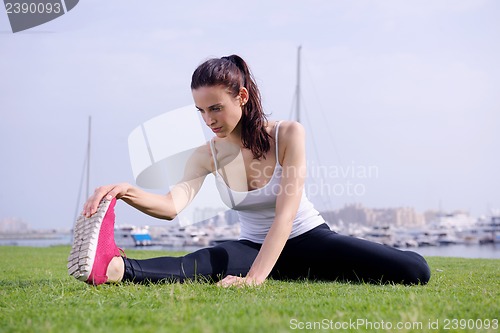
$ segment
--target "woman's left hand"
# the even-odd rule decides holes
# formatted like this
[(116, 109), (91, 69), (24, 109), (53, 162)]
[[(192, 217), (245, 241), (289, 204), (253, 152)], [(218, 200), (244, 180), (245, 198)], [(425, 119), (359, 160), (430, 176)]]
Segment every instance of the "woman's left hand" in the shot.
[(257, 286), (263, 283), (264, 281), (259, 282), (257, 280), (247, 276), (248, 277), (243, 277), (228, 275), (217, 283), (217, 286), (224, 287), (229, 287), (233, 286), (238, 287), (253, 286)]

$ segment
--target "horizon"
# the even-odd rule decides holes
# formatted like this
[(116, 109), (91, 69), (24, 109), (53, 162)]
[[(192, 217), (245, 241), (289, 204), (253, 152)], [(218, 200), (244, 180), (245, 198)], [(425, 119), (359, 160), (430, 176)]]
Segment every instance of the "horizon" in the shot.
[[(469, 212), (458, 208), (453, 210), (445, 211), (438, 209), (429, 208), (424, 210), (418, 210), (410, 206), (388, 207), (372, 207), (364, 206), (362, 203), (356, 202), (345, 203), (344, 206), (330, 210), (319, 210), (320, 214), (325, 214), (338, 212), (344, 209), (353, 207), (362, 209), (373, 210), (388, 210), (411, 209), (418, 215), (424, 218), (424, 225), (434, 222), (433, 220), (429, 221), (425, 220), (425, 214), (434, 213), (442, 217), (449, 217), (450, 215), (463, 214), (474, 219), (476, 223), (485, 218), (500, 215), (500, 209), (492, 209), (490, 214), (473, 215)], [(116, 226), (128, 226), (128, 225), (136, 227), (156, 227), (160, 226), (171, 227), (177, 227), (181, 228), (191, 226), (195, 226), (199, 224), (206, 223), (209, 219), (202, 220), (194, 223), (182, 225), (177, 222), (179, 221), (165, 221), (158, 219), (151, 219), (151, 221), (158, 221), (155, 223), (135, 225), (132, 223), (119, 223), (119, 216)], [(7, 217), (0, 219), (0, 233), (2, 233), (1, 228), (4, 223), (11, 222), (27, 225), (27, 231), (46, 231), (51, 232), (55, 230), (64, 231), (70, 230), (72, 226), (67, 226), (59, 228), (35, 228), (21, 219), (14, 217)], [(335, 223), (327, 220), (326, 222), (331, 225), (335, 225)], [(208, 208), (199, 208), (202, 210)], [(226, 211), (230, 209), (225, 209)]]

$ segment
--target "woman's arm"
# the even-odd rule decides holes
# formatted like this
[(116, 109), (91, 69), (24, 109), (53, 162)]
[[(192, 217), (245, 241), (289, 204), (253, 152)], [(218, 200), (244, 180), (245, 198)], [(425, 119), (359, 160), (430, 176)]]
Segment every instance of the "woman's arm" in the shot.
[(280, 146), (284, 148), (284, 155), (282, 164), (283, 170), (280, 192), (277, 198), (275, 219), (251, 268), (246, 277), (242, 279), (234, 276), (228, 276), (219, 283), (223, 286), (247, 284), (252, 285), (258, 285), (265, 281), (276, 263), (292, 230), (292, 225), (298, 209), (302, 195), (306, 173), (305, 144), (305, 134), (303, 126), (296, 122), (284, 123), (280, 124), (279, 138)]
[(208, 147), (203, 146), (195, 150), (187, 162), (182, 180), (172, 188), (170, 192), (165, 195), (149, 193), (131, 185), (126, 183), (117, 184), (102, 186), (97, 188), (92, 196), (86, 201), (82, 214), (88, 218), (95, 213), (100, 202), (104, 198), (111, 199), (115, 197), (124, 201), (135, 208), (153, 217), (169, 220), (174, 219), (194, 198), (200, 189), (207, 174), (211, 172), (210, 156), (207, 152)]

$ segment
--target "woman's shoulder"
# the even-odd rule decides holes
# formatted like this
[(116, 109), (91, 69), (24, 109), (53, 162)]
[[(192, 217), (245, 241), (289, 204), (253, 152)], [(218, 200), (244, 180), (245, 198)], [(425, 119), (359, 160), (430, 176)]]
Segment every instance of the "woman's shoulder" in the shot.
[(302, 152), (299, 154), (303, 154), (303, 150), (305, 143), (305, 131), (303, 125), (296, 121), (284, 120), (286, 121), (279, 121), (278, 134), (278, 146), (279, 152), (278, 154), (280, 165), (284, 165), (285, 155), (289, 154), (296, 155), (296, 152)]
[(277, 122), (279, 122), (279, 129), (278, 136), (279, 134), (279, 139), (283, 139), (282, 138), (286, 140), (288, 138), (293, 139), (292, 137), (300, 136), (304, 136), (305, 134), (305, 130), (302, 124), (296, 121), (290, 120), (282, 120)]

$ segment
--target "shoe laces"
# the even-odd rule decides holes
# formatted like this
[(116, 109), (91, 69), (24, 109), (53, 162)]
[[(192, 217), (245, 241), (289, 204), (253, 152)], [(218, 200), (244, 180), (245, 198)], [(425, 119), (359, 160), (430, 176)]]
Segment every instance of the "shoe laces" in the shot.
[(123, 256), (123, 257), (127, 258), (125, 251), (121, 248), (119, 247), (117, 247), (119, 251), (120, 251)]

